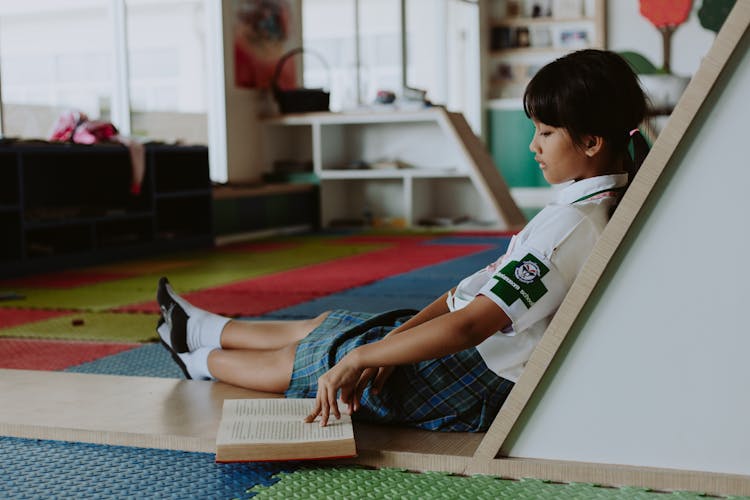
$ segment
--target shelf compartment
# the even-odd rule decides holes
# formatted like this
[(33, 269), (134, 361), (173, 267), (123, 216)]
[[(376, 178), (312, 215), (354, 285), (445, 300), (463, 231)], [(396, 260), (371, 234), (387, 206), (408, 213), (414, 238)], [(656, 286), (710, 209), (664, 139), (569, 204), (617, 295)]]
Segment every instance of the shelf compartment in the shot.
[(421, 178), (413, 180), (412, 191), (412, 215), (415, 225), (421, 226), (430, 225), (455, 225), (470, 222), (481, 225), (498, 224), (497, 218), (477, 194), (469, 177), (462, 178)]
[(369, 164), (381, 161), (399, 161), (418, 168), (442, 168), (453, 165), (460, 165), (461, 161), (452, 145), (444, 139), (445, 134), (437, 120), (423, 118), (422, 121), (414, 121), (363, 123), (324, 123), (320, 125), (321, 144), (325, 144), (320, 153), (320, 167), (323, 172), (350, 168), (363, 164)]
[(156, 194), (206, 189), (210, 184), (208, 165), (208, 150), (204, 147), (155, 147), (147, 148), (147, 155), (150, 165), (155, 165), (154, 172), (155, 190)]
[(156, 234), (158, 239), (175, 239), (192, 235), (212, 234), (212, 200), (210, 194), (204, 196), (182, 197), (156, 199)]
[(494, 19), (490, 21), (490, 27), (519, 27), (535, 25), (550, 25), (552, 26), (560, 24), (583, 24), (596, 22), (596, 18), (588, 16), (559, 18), (557, 17), (544, 16), (540, 17), (511, 17)]
[[(125, 211), (142, 208), (145, 203), (142, 197), (131, 195), (132, 169), (129, 157), (124, 148), (70, 147), (52, 147), (24, 152), (24, 176), (23, 201), (27, 220), (62, 217), (102, 215), (113, 209)], [(77, 213), (70, 212), (70, 207), (77, 207)]]
[(90, 252), (92, 247), (92, 224), (70, 224), (69, 225), (29, 229), (25, 235), (25, 247), (27, 256), (31, 259)]
[(321, 198), (321, 218), (323, 227), (340, 226), (354, 226), (385, 225), (403, 226), (408, 224), (408, 219), (405, 189), (403, 181), (398, 179), (374, 179), (364, 184), (353, 180), (328, 180), (320, 184)]
[(0, 153), (0, 210), (6, 207), (19, 207), (19, 196), (20, 188), (18, 172), (18, 156), (14, 153), (4, 151)]
[(307, 172), (311, 172), (313, 168), (313, 137), (312, 126), (308, 124), (283, 125), (276, 122), (270, 122), (268, 126), (262, 128), (264, 162), (267, 171), (278, 174)]
[(0, 246), (0, 261), (5, 260), (13, 260), (21, 258), (22, 253), (21, 244), (21, 230), (20, 215), (16, 212), (4, 212), (0, 211), (0, 232), (3, 236)]
[(413, 177), (466, 177), (466, 173), (461, 172), (457, 169), (430, 169), (416, 168), (414, 169), (349, 169), (323, 170), (318, 174), (321, 179), (337, 179), (341, 180), (348, 179), (401, 179)]
[(146, 216), (137, 217), (119, 218), (103, 220), (96, 223), (96, 235), (95, 242), (97, 248), (120, 247), (146, 243), (154, 240), (154, 233), (153, 220), (150, 214)]

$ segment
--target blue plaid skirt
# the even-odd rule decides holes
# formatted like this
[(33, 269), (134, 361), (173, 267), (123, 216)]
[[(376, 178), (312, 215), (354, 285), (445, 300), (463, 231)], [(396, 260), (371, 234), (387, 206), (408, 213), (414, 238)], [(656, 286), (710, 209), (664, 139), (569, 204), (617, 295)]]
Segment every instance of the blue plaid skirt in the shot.
[[(372, 394), (369, 388), (364, 391), (361, 408), (352, 416), (356, 420), (370, 422), (403, 424), (430, 430), (476, 432), (487, 430), (513, 386), (512, 382), (500, 377), (489, 369), (475, 347), (442, 358), (396, 367), (379, 394)], [(379, 314), (335, 310), (298, 345), (290, 385), (285, 394), (287, 398), (312, 398), (317, 394), (317, 379), (349, 352), (359, 346), (380, 340), (393, 329), (417, 312), (412, 310), (402, 310)]]

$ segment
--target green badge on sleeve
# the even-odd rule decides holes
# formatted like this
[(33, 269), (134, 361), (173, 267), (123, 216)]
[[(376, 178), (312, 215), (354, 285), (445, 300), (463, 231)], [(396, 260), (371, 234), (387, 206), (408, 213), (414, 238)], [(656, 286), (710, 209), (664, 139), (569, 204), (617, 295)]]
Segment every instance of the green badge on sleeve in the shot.
[(547, 293), (547, 289), (542, 282), (542, 277), (550, 270), (538, 259), (529, 253), (519, 261), (511, 261), (493, 276), (499, 281), (490, 290), (510, 307), (516, 300), (520, 300), (529, 308), (537, 301)]

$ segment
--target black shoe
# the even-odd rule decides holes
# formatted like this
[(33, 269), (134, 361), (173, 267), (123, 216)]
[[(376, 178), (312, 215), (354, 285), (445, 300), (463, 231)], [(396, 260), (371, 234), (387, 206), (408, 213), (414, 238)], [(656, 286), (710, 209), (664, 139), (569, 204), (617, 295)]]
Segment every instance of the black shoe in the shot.
[(167, 343), (168, 347), (178, 353), (185, 353), (190, 352), (187, 343), (187, 322), (189, 317), (183, 308), (172, 298), (167, 289), (169, 282), (166, 277), (162, 277), (159, 281), (157, 291), (157, 299), (161, 312), (163, 321), (167, 323), (170, 329), (168, 342), (164, 339), (161, 341)]
[(160, 339), (160, 342), (170, 354), (174, 362), (176, 363), (183, 373), (186, 379), (191, 380), (192, 378), (187, 369), (183, 361), (178, 355), (162, 337), (158, 330), (165, 322), (163, 318), (160, 318), (157, 324), (157, 328), (156, 329)]

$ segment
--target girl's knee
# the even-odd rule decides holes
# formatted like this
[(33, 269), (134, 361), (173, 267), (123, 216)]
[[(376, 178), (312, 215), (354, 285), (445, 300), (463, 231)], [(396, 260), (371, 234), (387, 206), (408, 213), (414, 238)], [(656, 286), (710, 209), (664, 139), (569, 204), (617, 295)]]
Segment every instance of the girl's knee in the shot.
[(326, 311), (313, 318), (309, 320), (308, 321), (310, 328), (311, 326), (310, 331), (312, 331), (312, 329), (316, 328), (321, 325), (326, 318), (327, 318), (331, 311)]

